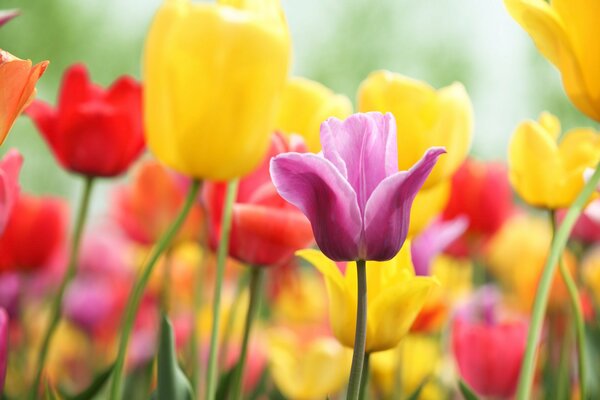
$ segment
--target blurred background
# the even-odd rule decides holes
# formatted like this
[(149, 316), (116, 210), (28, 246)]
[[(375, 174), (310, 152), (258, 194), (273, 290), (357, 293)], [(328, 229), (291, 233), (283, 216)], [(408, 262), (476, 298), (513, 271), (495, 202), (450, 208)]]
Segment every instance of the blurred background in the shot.
[[(563, 92), (558, 72), (538, 54), (529, 38), (508, 15), (501, 0), (457, 0), (442, 2), (435, 0), (410, 1), (406, 0), (282, 0), (292, 34), (294, 49), (293, 73), (319, 81), (354, 100), (357, 87), (371, 70), (386, 69), (426, 81), (438, 89), (459, 80), (465, 85), (471, 97), (475, 112), (475, 135), (472, 154), (483, 159), (504, 159), (510, 134), (521, 120), (536, 117), (545, 109), (560, 117), (564, 129), (576, 126), (589, 126), (594, 124), (571, 106)], [(75, 62), (87, 63), (94, 82), (107, 85), (123, 74), (141, 77), (141, 59), (146, 31), (161, 0), (0, 0), (0, 9), (19, 8), (23, 14), (0, 30), (0, 47), (21, 58), (28, 58), (36, 62), (49, 59), (51, 64), (38, 85), (39, 98), (55, 103), (61, 76), (65, 68)], [(78, 178), (69, 175), (56, 165), (45, 144), (27, 117), (20, 117), (0, 154), (12, 147), (18, 147), (26, 161), (20, 178), (24, 191), (73, 197), (78, 190)], [(102, 190), (107, 191), (109, 183), (104, 182)], [(103, 204), (95, 204), (96, 211), (102, 209)]]

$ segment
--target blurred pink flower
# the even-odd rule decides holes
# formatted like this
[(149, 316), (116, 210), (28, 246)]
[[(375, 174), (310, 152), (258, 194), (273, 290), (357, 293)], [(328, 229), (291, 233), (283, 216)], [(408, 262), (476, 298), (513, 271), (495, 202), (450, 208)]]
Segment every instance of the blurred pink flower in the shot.
[(0, 161), (0, 236), (2, 235), (8, 223), (10, 214), (17, 200), (19, 194), (20, 188), (18, 180), (20, 170), (23, 163), (23, 158), (17, 150), (11, 149)]

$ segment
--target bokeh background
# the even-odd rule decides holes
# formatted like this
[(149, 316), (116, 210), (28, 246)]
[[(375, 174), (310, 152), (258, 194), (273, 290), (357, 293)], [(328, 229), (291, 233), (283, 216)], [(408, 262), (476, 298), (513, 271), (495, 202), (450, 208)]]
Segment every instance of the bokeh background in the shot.
[[(464, 83), (472, 99), (475, 112), (475, 135), (472, 154), (483, 159), (504, 159), (510, 134), (520, 120), (537, 117), (541, 111), (547, 110), (559, 116), (565, 128), (594, 124), (571, 106), (563, 92), (558, 72), (538, 54), (529, 38), (508, 15), (501, 0), (421, 0), (282, 0), (292, 34), (294, 50), (293, 73), (319, 81), (354, 100), (359, 84), (371, 70), (387, 69), (426, 81), (438, 88), (459, 80)], [(51, 65), (38, 85), (39, 97), (54, 104), (63, 70), (74, 62), (82, 62), (88, 65), (94, 81), (107, 85), (124, 73), (141, 78), (141, 57), (148, 25), (162, 0), (0, 0), (0, 8), (19, 8), (23, 14), (0, 30), (0, 47), (21, 58), (29, 58), (36, 62), (50, 59)], [(73, 197), (77, 191), (78, 178), (69, 175), (56, 165), (45, 144), (27, 117), (20, 117), (0, 154), (15, 146), (25, 155), (26, 162), (20, 176), (24, 191)], [(109, 183), (103, 183), (101, 190), (110, 191)], [(106, 205), (95, 204), (96, 212)]]

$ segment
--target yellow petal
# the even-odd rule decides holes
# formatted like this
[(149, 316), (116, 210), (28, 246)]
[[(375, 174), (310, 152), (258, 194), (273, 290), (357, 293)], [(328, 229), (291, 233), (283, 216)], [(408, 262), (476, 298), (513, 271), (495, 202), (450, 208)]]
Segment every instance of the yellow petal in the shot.
[(426, 150), (433, 146), (444, 146), (448, 153), (439, 160), (423, 187), (428, 188), (451, 176), (464, 160), (470, 147), (472, 139), (473, 112), (470, 100), (463, 86), (457, 83), (437, 91), (426, 83), (386, 71), (378, 71), (371, 74), (361, 83), (358, 93), (358, 107), (361, 112), (370, 111), (391, 112), (395, 117), (398, 130), (398, 145), (399, 167), (402, 171), (407, 169), (420, 159)]
[(414, 237), (425, 229), (433, 220), (436, 216), (440, 215), (446, 206), (450, 195), (451, 183), (449, 178), (427, 189), (423, 189), (418, 192), (413, 203), (410, 216), (409, 237)]
[(321, 151), (320, 138), (320, 124), (330, 117), (344, 119), (352, 113), (352, 104), (346, 96), (338, 95), (320, 83), (299, 77), (293, 77), (288, 80), (285, 87), (277, 117), (276, 129), (288, 134), (295, 133), (300, 134), (304, 138), (310, 152), (317, 152)]

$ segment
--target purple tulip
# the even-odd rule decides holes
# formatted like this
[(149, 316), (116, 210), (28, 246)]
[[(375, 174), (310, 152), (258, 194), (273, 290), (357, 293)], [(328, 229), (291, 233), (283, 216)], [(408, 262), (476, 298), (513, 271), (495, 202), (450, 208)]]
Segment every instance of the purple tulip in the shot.
[(7, 369), (8, 349), (8, 315), (4, 309), (0, 308), (0, 397), (3, 393), (4, 383)]
[(443, 148), (432, 148), (408, 171), (398, 171), (396, 127), (392, 114), (370, 113), (358, 113), (343, 121), (331, 117), (321, 125), (322, 154), (298, 153), (286, 153), (273, 158), (270, 169), (273, 182), (280, 195), (301, 210), (310, 220), (317, 244), (323, 253), (335, 261), (371, 260), (380, 261), (389, 260), (397, 254), (406, 238), (409, 225), (410, 209), (415, 196), (425, 181), (440, 155), (446, 152)]

